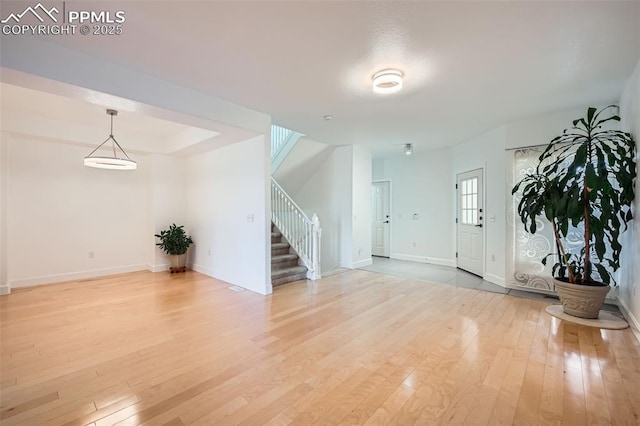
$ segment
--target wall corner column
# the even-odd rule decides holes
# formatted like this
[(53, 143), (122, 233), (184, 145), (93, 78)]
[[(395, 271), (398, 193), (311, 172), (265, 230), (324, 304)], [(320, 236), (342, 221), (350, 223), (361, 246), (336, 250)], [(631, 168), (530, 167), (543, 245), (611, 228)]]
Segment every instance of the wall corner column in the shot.
[(0, 135), (0, 295), (10, 294), (11, 290), (8, 280), (7, 249), (7, 223), (8, 181), (8, 145), (10, 136), (5, 132), (1, 132)]

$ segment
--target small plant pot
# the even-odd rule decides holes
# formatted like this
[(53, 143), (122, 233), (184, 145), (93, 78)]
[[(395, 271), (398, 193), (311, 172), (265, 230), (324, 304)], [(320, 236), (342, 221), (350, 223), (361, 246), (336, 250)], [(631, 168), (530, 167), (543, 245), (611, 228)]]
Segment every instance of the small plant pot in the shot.
[(179, 255), (169, 255), (170, 263), (170, 273), (185, 272), (186, 270), (186, 252), (185, 254)]
[(597, 319), (600, 310), (610, 289), (608, 285), (588, 285), (574, 284), (554, 279), (556, 291), (562, 304), (564, 312), (569, 315), (587, 319)]

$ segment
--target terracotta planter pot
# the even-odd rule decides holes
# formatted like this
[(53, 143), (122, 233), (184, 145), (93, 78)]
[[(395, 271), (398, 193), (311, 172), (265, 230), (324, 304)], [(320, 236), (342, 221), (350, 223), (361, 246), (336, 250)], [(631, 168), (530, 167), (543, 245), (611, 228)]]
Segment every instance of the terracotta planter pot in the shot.
[(556, 291), (563, 306), (563, 310), (567, 314), (581, 318), (592, 319), (598, 318), (598, 314), (610, 289), (610, 286), (594, 286), (574, 284), (554, 279)]

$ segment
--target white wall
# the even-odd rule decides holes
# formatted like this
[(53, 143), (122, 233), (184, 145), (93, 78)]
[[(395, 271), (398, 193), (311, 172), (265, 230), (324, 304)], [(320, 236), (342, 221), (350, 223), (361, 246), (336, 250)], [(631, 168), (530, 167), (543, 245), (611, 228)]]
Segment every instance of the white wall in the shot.
[(352, 215), (353, 150), (352, 146), (342, 146), (333, 150), (329, 156), (318, 168), (297, 193), (290, 195), (305, 213), (310, 217), (315, 213), (319, 216), (322, 231), (321, 252), (321, 271), (323, 275), (339, 267), (351, 268), (353, 264), (353, 257), (352, 244), (353, 238)]
[(372, 162), (371, 151), (367, 148), (359, 146), (353, 146), (352, 169), (352, 212), (353, 216), (352, 231), (352, 267), (356, 268), (368, 265), (372, 263), (371, 255), (372, 247), (371, 232), (372, 212), (371, 193), (372, 171)]
[[(426, 152), (418, 152), (409, 157), (398, 155), (372, 159), (373, 180), (391, 180), (392, 194), (391, 257), (401, 259), (455, 266), (456, 237), (455, 220), (455, 209), (456, 203), (454, 187), (458, 173), (481, 168), (484, 172), (485, 194), (485, 267), (484, 279), (500, 285), (505, 284), (506, 250), (505, 239), (507, 222), (506, 217), (507, 194), (510, 190), (510, 183), (506, 182), (506, 156), (512, 153), (505, 149), (546, 144), (571, 124), (572, 120), (585, 114), (586, 108), (559, 111), (505, 124), (451, 148)], [(419, 220), (410, 220), (410, 213), (419, 213)]]
[[(0, 153), (3, 164), (0, 184), (3, 188), (0, 212), (7, 212), (0, 219), (7, 224), (0, 236), (0, 241), (7, 239), (0, 254), (2, 273), (10, 287), (28, 286), (140, 270), (162, 271), (168, 268), (168, 258), (154, 245), (157, 241), (154, 235), (174, 222), (185, 227), (197, 243), (190, 250), (190, 261), (196, 270), (265, 295), (271, 291), (267, 204), (268, 173), (264, 137), (258, 137), (187, 159), (173, 156), (133, 154), (139, 170), (126, 172), (87, 168), (81, 163), (90, 148), (2, 132)], [(246, 218), (253, 213), (252, 223)]]
[[(636, 177), (636, 196), (634, 208), (634, 218), (631, 228), (631, 232), (626, 233), (624, 242), (621, 262), (620, 287), (618, 295), (621, 304), (636, 331), (640, 330), (640, 242), (638, 241), (640, 234), (640, 180)], [(640, 60), (620, 100), (621, 129), (632, 134), (636, 142), (636, 150), (640, 141)], [(637, 168), (637, 174), (640, 175), (640, 163), (636, 154)]]
[[(225, 268), (207, 268), (206, 271), (220, 271), (229, 281), (241, 280), (233, 283), (264, 293), (270, 292), (270, 264), (269, 239), (267, 233), (270, 216), (269, 183), (268, 179), (269, 157), (262, 148), (269, 148), (269, 133), (271, 121), (269, 116), (148, 75), (31, 37), (16, 37), (9, 43), (2, 43), (3, 51), (0, 57), (3, 81), (22, 86), (73, 97), (83, 97), (88, 92), (84, 88), (106, 95), (115, 95), (134, 102), (125, 102), (122, 109), (144, 106), (144, 112), (152, 112), (158, 118), (171, 120), (175, 115), (189, 120), (217, 122), (216, 128), (221, 127), (229, 130), (233, 142), (258, 134), (264, 135), (260, 144), (260, 161), (255, 161), (255, 168), (251, 170), (240, 167), (233, 170), (256, 171), (265, 172), (259, 182), (261, 196), (254, 198), (256, 209), (254, 215), (256, 226), (263, 230), (258, 250), (264, 255), (261, 259), (251, 258), (251, 270), (261, 275), (255, 283), (246, 275), (238, 276), (227, 274)], [(149, 177), (145, 199), (146, 223), (137, 229), (142, 229), (139, 240), (144, 247), (140, 256), (144, 259), (145, 266), (153, 270), (163, 269), (164, 265), (162, 257), (149, 245), (156, 242), (152, 235), (170, 217), (150, 211), (156, 206), (166, 205), (169, 198), (158, 197), (154, 192), (167, 185), (160, 184), (154, 188), (153, 177)], [(238, 177), (232, 184), (251, 193), (255, 188)], [(137, 256), (120, 259), (125, 266), (137, 261)], [(13, 270), (16, 276), (30, 275), (14, 268), (10, 263), (8, 270)], [(41, 279), (20, 279), (26, 283), (36, 283)], [(8, 250), (15, 260), (13, 247), (7, 244)], [(225, 167), (234, 169), (235, 163), (227, 163)], [(214, 174), (219, 179), (227, 179), (222, 174)], [(231, 206), (239, 205), (233, 196)], [(80, 262), (76, 264), (76, 271), (84, 265)], [(225, 137), (217, 137), (215, 141), (222, 139), (229, 143)], [(11, 199), (8, 204), (15, 212)], [(59, 81), (70, 86), (61, 87)], [(135, 206), (143, 198), (136, 198)], [(93, 242), (89, 233), (86, 240)], [(180, 212), (172, 211), (177, 217)], [(210, 194), (204, 192), (205, 199)], [(126, 188), (131, 191), (135, 186)], [(253, 152), (247, 155), (253, 158)], [(240, 161), (237, 155), (234, 160)]]
[(7, 254), (6, 241), (7, 225), (6, 227), (7, 185), (8, 167), (7, 154), (8, 140), (9, 136), (5, 133), (0, 131), (0, 295), (10, 293), (10, 288), (7, 279)]
[(187, 214), (189, 230), (195, 242), (189, 258), (193, 269), (222, 280), (264, 294), (271, 294), (270, 269), (270, 255), (267, 251), (267, 242), (270, 231), (266, 209), (268, 194), (265, 190), (269, 174), (265, 161), (269, 148), (264, 137), (260, 136), (186, 159)]
[[(452, 148), (452, 170), (451, 181), (453, 186), (458, 173), (478, 168), (484, 168), (485, 188), (485, 279), (503, 286), (505, 282), (507, 251), (505, 242), (507, 221), (506, 210), (511, 184), (506, 181), (507, 156), (512, 155), (512, 151), (504, 151), (509, 149), (547, 144), (555, 137), (561, 134), (563, 130), (571, 126), (574, 119), (584, 116), (586, 107), (552, 112), (505, 124), (458, 145)], [(455, 251), (455, 227), (452, 236)], [(455, 209), (455, 198), (452, 202)]]
[(552, 112), (531, 117), (504, 125), (505, 139), (505, 144), (507, 149), (523, 147), (545, 145), (549, 143), (552, 139), (561, 134), (564, 129), (572, 126), (572, 121), (585, 115), (587, 110), (587, 106), (583, 107)]
[[(573, 120), (583, 116), (586, 111), (586, 107), (553, 112), (505, 124), (451, 148), (435, 152), (417, 153), (408, 158), (398, 156), (373, 159), (373, 180), (391, 179), (392, 183), (392, 257), (409, 260), (424, 261), (425, 256), (429, 261), (455, 266), (456, 235), (455, 224), (447, 221), (448, 217), (455, 217), (455, 192), (447, 190), (454, 187), (457, 173), (480, 168), (484, 169), (485, 191), (485, 280), (504, 286), (507, 254), (505, 241), (507, 224), (506, 211), (507, 196), (511, 189), (510, 183), (506, 182), (506, 159), (513, 152), (504, 150), (520, 147), (544, 145), (572, 125)], [(435, 205), (434, 200), (447, 203), (446, 209), (436, 212), (431, 211), (427, 217), (431, 225), (412, 223), (406, 218), (411, 211)], [(626, 99), (637, 99), (639, 70), (635, 70), (634, 83), (627, 88)], [(628, 117), (634, 117), (636, 129), (639, 115), (636, 100), (633, 109), (626, 107)], [(435, 239), (425, 237), (433, 232), (444, 231), (448, 234)], [(448, 162), (450, 167), (443, 167), (442, 162)], [(425, 226), (433, 227), (429, 232)], [(599, 108), (607, 105), (594, 105)], [(639, 250), (636, 246), (635, 257)], [(417, 247), (412, 247), (414, 240)], [(633, 264), (640, 264), (639, 259)]]
[(8, 178), (6, 195), (7, 247), (7, 273), (10, 287), (17, 287), (147, 269), (150, 262), (149, 247), (151, 227), (149, 223), (151, 200), (149, 186), (149, 157), (141, 155), (134, 155), (139, 167), (136, 171), (121, 172), (84, 167), (82, 160), (90, 151), (86, 148), (2, 133), (2, 139), (7, 145)]
[[(151, 161), (150, 173), (151, 195), (151, 214), (149, 235), (150, 239), (149, 248), (152, 252), (151, 256), (153, 263), (150, 269), (155, 272), (163, 271), (169, 269), (169, 257), (154, 244), (159, 241), (154, 236), (174, 223), (178, 225), (186, 225), (186, 210), (187, 206), (186, 191), (186, 181), (185, 158), (158, 154), (154, 154), (149, 156)], [(189, 232), (188, 225), (184, 229)]]
[[(501, 285), (505, 283), (505, 235), (506, 225), (505, 218), (506, 214), (505, 203), (506, 186), (505, 169), (505, 130), (504, 126), (488, 132), (452, 148), (451, 164), (452, 170), (450, 185), (454, 187), (457, 174), (476, 169), (483, 169), (485, 190), (484, 217), (485, 261), (484, 274), (485, 280)], [(453, 230), (454, 252), (456, 244), (455, 225)], [(454, 196), (452, 207), (455, 210), (456, 201)]]
[(379, 180), (384, 178), (385, 173), (384, 169), (385, 163), (385, 159), (380, 157), (375, 157), (373, 158), (372, 159), (372, 178), (374, 181)]
[[(315, 153), (315, 157), (311, 159), (300, 156), (285, 159), (283, 166), (293, 169), (306, 168), (295, 173), (284, 174), (277, 172), (274, 176), (305, 213), (310, 217), (315, 213), (319, 218), (322, 231), (321, 254), (321, 274), (326, 274), (338, 268), (357, 268), (371, 264), (371, 197), (372, 163), (370, 149), (359, 146), (324, 147), (326, 145), (313, 141), (306, 141), (304, 137), (297, 144), (303, 146), (310, 146)], [(321, 147), (314, 148), (311, 142)]]
[[(451, 237), (455, 218), (452, 204), (455, 192), (449, 178), (452, 173), (450, 148), (426, 152), (416, 152), (409, 157), (401, 154), (373, 160), (373, 180), (391, 180), (391, 258), (454, 266), (454, 245)], [(414, 213), (418, 213), (418, 219), (411, 219)]]
[(297, 194), (302, 187), (326, 160), (335, 148), (335, 146), (328, 145), (311, 139), (307, 137), (302, 137), (296, 143), (286, 156), (276, 171), (271, 174), (281, 187), (289, 194)]

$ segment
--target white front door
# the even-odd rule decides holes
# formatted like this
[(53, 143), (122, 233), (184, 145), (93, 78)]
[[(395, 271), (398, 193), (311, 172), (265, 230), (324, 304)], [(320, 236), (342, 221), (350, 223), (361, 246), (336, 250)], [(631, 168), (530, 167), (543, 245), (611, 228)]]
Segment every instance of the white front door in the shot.
[(389, 257), (390, 253), (390, 182), (376, 182), (372, 184), (372, 209), (373, 213), (372, 236), (372, 254), (375, 256)]
[(457, 227), (457, 267), (482, 277), (484, 270), (484, 250), (483, 177), (483, 170), (479, 169), (457, 175), (457, 215), (456, 219)]

